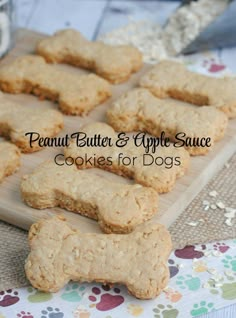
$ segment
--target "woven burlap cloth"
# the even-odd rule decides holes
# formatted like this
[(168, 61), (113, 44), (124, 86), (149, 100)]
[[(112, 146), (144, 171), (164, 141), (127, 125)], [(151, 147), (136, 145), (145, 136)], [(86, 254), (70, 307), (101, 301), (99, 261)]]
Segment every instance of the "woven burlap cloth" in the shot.
[[(233, 221), (233, 227), (225, 225), (224, 211), (219, 209), (205, 211), (203, 208), (203, 200), (207, 200), (212, 203), (216, 203), (220, 201), (228, 207), (236, 208), (236, 153), (228, 163), (205, 187), (196, 197), (170, 228), (172, 239), (174, 244), (174, 248), (180, 248), (191, 244), (204, 243), (216, 240), (223, 240), (232, 238), (236, 238), (236, 220)], [(24, 263), (29, 251), (27, 240), (27, 232), (0, 221), (0, 240), (1, 244), (0, 251), (0, 290), (24, 286), (28, 285), (24, 272)], [(219, 194), (216, 198), (209, 197), (209, 193), (214, 190)], [(198, 226), (192, 226), (188, 224), (198, 220)]]

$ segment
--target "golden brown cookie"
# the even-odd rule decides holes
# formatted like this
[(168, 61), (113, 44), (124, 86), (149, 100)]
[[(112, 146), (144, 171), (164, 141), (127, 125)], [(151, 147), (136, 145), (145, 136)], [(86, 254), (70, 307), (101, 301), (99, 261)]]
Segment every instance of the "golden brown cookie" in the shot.
[(125, 233), (133, 231), (136, 226), (151, 218), (157, 211), (157, 193), (151, 188), (135, 185), (124, 184), (109, 180), (99, 175), (93, 170), (78, 170), (75, 165), (71, 166), (64, 165), (62, 166), (57, 165), (53, 162), (45, 162), (39, 166), (29, 175), (23, 177), (21, 184), (21, 192), (23, 200), (30, 206), (36, 208), (41, 209), (58, 206), (66, 209), (89, 217), (98, 220), (99, 224), (105, 233)]
[(112, 46), (99, 42), (91, 42), (85, 39), (78, 30), (68, 29), (57, 32), (51, 37), (45, 38), (38, 43), (36, 50), (38, 54), (43, 56), (48, 62), (57, 63), (66, 63), (92, 70), (93, 70), (99, 75), (114, 83), (120, 83), (126, 81), (133, 72), (137, 72), (142, 66), (142, 56), (137, 48), (130, 46)]
[(8, 142), (2, 141), (0, 141), (0, 183), (2, 182), (4, 178), (12, 174), (17, 170), (20, 165), (20, 152), (18, 148), (14, 145)]
[[(86, 138), (100, 137), (105, 139), (110, 138), (112, 146), (104, 146), (94, 147), (85, 145), (81, 147), (77, 145), (83, 144), (85, 140), (77, 142), (77, 139), (72, 139), (69, 146), (64, 149), (65, 158), (71, 157), (79, 169), (96, 167), (110, 171), (119, 175), (134, 179), (138, 183), (153, 188), (160, 193), (168, 192), (173, 188), (177, 178), (183, 176), (189, 165), (190, 158), (188, 152), (183, 148), (175, 148), (171, 143), (169, 147), (157, 147), (153, 153), (150, 149), (148, 154), (140, 142), (144, 140), (147, 144), (148, 140), (144, 133), (139, 133), (140, 138), (136, 142), (141, 145), (135, 145), (133, 138), (131, 137), (125, 146), (121, 147), (117, 146), (118, 135), (111, 126), (104, 123), (91, 123), (81, 128), (80, 131), (82, 134), (86, 134)], [(91, 161), (85, 159), (91, 158)], [(156, 141), (152, 139), (153, 143)]]
[(129, 292), (136, 297), (142, 299), (148, 299), (156, 297), (166, 287), (169, 277), (169, 270), (166, 263), (172, 248), (171, 238), (169, 233), (163, 225), (159, 224), (150, 224), (143, 226), (131, 233), (126, 235), (118, 234), (109, 234), (82, 233), (74, 230), (64, 221), (55, 217), (50, 219), (40, 221), (32, 226), (29, 233), (29, 241), (31, 250), (26, 262), (25, 268), (27, 277), (34, 287), (45, 292), (56, 292), (60, 289), (70, 280), (84, 282), (120, 283), (126, 285)]
[(58, 102), (60, 108), (63, 113), (71, 115), (81, 115), (86, 114), (99, 104), (106, 100), (111, 94), (111, 86), (107, 81), (94, 74), (84, 75), (80, 75), (70, 72), (57, 69), (52, 65), (46, 63), (42, 57), (34, 55), (26, 55), (15, 59), (14, 61), (5, 65), (0, 68), (0, 88), (4, 91), (10, 93), (31, 93), (40, 97), (41, 98), (46, 98), (50, 100)]
[(226, 113), (229, 118), (233, 118), (236, 117), (236, 79), (231, 77), (221, 78), (216, 78), (189, 71), (183, 64), (172, 61), (162, 61), (144, 75), (140, 81), (140, 86), (148, 89), (155, 95), (160, 98), (170, 97), (201, 106), (214, 106)]
[(11, 101), (2, 93), (0, 93), (0, 135), (8, 138), (22, 150), (22, 152), (33, 152), (42, 149), (38, 143), (32, 143), (32, 148), (29, 141), (29, 137), (24, 134), (31, 132), (36, 132), (42, 137), (52, 137), (57, 135), (62, 129), (64, 125), (63, 122), (63, 118), (62, 114), (58, 111), (49, 108), (45, 109), (37, 108), (32, 108), (26, 105), (21, 105)]
[[(140, 130), (145, 131), (157, 137), (164, 131), (176, 145), (184, 145), (191, 155), (203, 155), (208, 153), (212, 148), (215, 142), (223, 138), (227, 127), (228, 120), (225, 114), (212, 106), (197, 107), (183, 102), (172, 99), (159, 99), (155, 97), (147, 90), (143, 88), (137, 88), (126, 93), (116, 100), (107, 112), (108, 123), (117, 131), (131, 132)], [(210, 138), (209, 142), (206, 140)]]

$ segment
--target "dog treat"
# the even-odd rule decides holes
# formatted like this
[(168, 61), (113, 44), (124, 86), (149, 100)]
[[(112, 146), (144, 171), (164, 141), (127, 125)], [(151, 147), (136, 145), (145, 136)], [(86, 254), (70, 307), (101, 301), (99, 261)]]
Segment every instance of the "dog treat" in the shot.
[(127, 235), (117, 234), (113, 234), (81, 233), (77, 230), (73, 230), (66, 222), (58, 218), (54, 217), (46, 220), (42, 220), (37, 223), (32, 225), (29, 234), (29, 242), (31, 251), (26, 261), (25, 269), (27, 277), (34, 287), (45, 292), (56, 292), (60, 289), (70, 280), (84, 282), (91, 282), (93, 281), (112, 284), (119, 283), (126, 285), (129, 292), (136, 297), (142, 299), (148, 299), (156, 297), (166, 287), (169, 277), (169, 270), (166, 264), (168, 258), (171, 251), (172, 246), (170, 234), (164, 226), (160, 224), (148, 224), (138, 228), (133, 232)]
[(136, 72), (142, 67), (142, 56), (137, 48), (130, 46), (113, 46), (105, 44), (101, 42), (91, 42), (87, 40), (76, 30), (68, 29), (70, 30), (63, 30), (56, 33), (51, 37), (45, 38), (39, 42), (36, 49), (37, 53), (43, 56), (48, 62), (57, 63), (66, 63), (92, 70), (93, 70), (99, 75), (114, 83), (120, 83), (126, 81), (130, 77), (131, 73)]
[(74, 212), (76, 212), (94, 219), (98, 220), (100, 227), (107, 233), (124, 233), (131, 232), (139, 224), (151, 218), (157, 211), (157, 193), (151, 188), (143, 187), (139, 185), (128, 185), (108, 180), (94, 172), (86, 170), (82, 171), (77, 169), (75, 165), (71, 166), (59, 166), (52, 162), (45, 162), (36, 168), (32, 174), (23, 177), (21, 185), (21, 191), (23, 200), (31, 207), (41, 209), (58, 206)]
[(140, 130), (145, 131), (155, 136), (160, 136), (163, 130), (173, 142), (179, 142), (175, 137), (180, 138), (183, 131), (186, 135), (183, 140), (197, 138), (211, 138), (211, 147), (209, 148), (203, 145), (190, 147), (185, 146), (191, 155), (199, 155), (206, 154), (211, 149), (214, 142), (223, 138), (227, 126), (228, 120), (226, 115), (214, 107), (207, 106), (205, 107), (197, 107), (186, 103), (171, 99), (159, 99), (155, 97), (147, 90), (143, 88), (138, 88), (124, 94), (108, 109), (107, 114), (109, 124), (117, 131), (131, 132)]
[(39, 56), (29, 55), (16, 58), (13, 62), (7, 64), (0, 68), (0, 88), (4, 91), (10, 93), (31, 93), (40, 97), (49, 99), (53, 101), (58, 101), (59, 106), (63, 113), (71, 115), (79, 115), (86, 114), (96, 106), (106, 100), (111, 94), (111, 88), (109, 83), (105, 80), (94, 74), (84, 75), (78, 75), (74, 73), (57, 69), (53, 65), (47, 64), (43, 58)]
[[(170, 191), (173, 187), (177, 178), (184, 174), (189, 164), (189, 153), (183, 148), (174, 148), (172, 144), (168, 147), (158, 147), (155, 151), (155, 153), (145, 153), (144, 147), (135, 145), (133, 138), (130, 138), (126, 145), (122, 147), (118, 147), (116, 143), (118, 136), (112, 127), (104, 123), (91, 123), (81, 128), (79, 132), (86, 133), (88, 139), (101, 136), (100, 137), (105, 139), (110, 138), (112, 146), (103, 147), (90, 147), (86, 146), (78, 147), (77, 140), (73, 139), (70, 142), (70, 146), (64, 149), (65, 158), (69, 157), (73, 158), (74, 162), (79, 169), (95, 167), (107, 170), (126, 177), (133, 178), (136, 182), (146, 186), (154, 188), (157, 192), (161, 193)], [(85, 160), (91, 157), (91, 160)], [(146, 134), (140, 133), (144, 136)], [(151, 160), (153, 164), (150, 164)], [(123, 158), (125, 162), (122, 161)]]
[(57, 111), (52, 109), (32, 108), (29, 106), (24, 105), (20, 105), (11, 101), (7, 98), (0, 92), (0, 135), (8, 138), (22, 150), (22, 152), (33, 152), (42, 149), (38, 144), (34, 143), (30, 147), (29, 138), (24, 134), (31, 132), (37, 132), (42, 137), (52, 137), (56, 135), (60, 132), (63, 127), (63, 117), (61, 113)]
[(14, 145), (8, 142), (2, 141), (0, 143), (0, 183), (2, 182), (4, 178), (12, 174), (17, 170), (20, 165), (20, 152), (18, 148)]
[(140, 81), (140, 86), (147, 88), (155, 95), (160, 98), (172, 97), (183, 101), (192, 103), (201, 106), (215, 106), (225, 113), (230, 118), (236, 117), (236, 78), (215, 78), (189, 71), (183, 64), (172, 61), (163, 61), (158, 64), (150, 71), (143, 76)]

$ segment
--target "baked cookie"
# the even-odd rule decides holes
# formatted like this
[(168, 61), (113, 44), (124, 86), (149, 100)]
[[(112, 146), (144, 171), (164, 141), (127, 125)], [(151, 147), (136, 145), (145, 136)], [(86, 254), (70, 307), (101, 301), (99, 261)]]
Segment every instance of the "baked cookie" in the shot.
[(155, 95), (160, 98), (170, 97), (201, 106), (212, 106), (216, 107), (225, 113), (230, 118), (236, 117), (236, 79), (231, 77), (223, 78), (216, 78), (189, 71), (184, 65), (178, 62), (170, 61), (162, 61), (156, 65), (153, 69), (147, 72), (140, 80), (140, 86), (148, 89)]
[(46, 98), (59, 103), (59, 106), (63, 113), (71, 115), (79, 115), (86, 114), (99, 104), (106, 100), (111, 94), (111, 86), (107, 81), (94, 74), (84, 75), (80, 75), (70, 72), (57, 69), (52, 65), (46, 63), (42, 57), (34, 55), (26, 55), (15, 59), (14, 61), (5, 65), (0, 68), (0, 88), (4, 91), (10, 93), (31, 93), (40, 97), (41, 98)]
[(0, 93), (0, 135), (8, 138), (21, 149), (22, 152), (33, 152), (42, 149), (38, 143), (33, 143), (31, 148), (29, 139), (25, 134), (29, 132), (37, 132), (42, 137), (52, 137), (57, 135), (62, 129), (64, 125), (63, 122), (63, 118), (62, 114), (58, 111), (48, 108), (50, 109), (31, 108), (25, 105), (20, 105), (16, 103), (11, 101), (2, 93)]
[(32, 174), (23, 177), (21, 184), (21, 191), (23, 200), (31, 207), (41, 209), (58, 206), (81, 214), (97, 220), (105, 233), (125, 233), (133, 231), (136, 226), (151, 218), (157, 211), (158, 206), (157, 201), (157, 193), (151, 188), (143, 187), (139, 185), (132, 185), (124, 184), (109, 180), (97, 174), (92, 170), (78, 170), (75, 165), (71, 166), (64, 165), (62, 166), (57, 165), (53, 162), (45, 162), (36, 168)]
[(20, 152), (18, 148), (14, 145), (8, 142), (2, 141), (0, 141), (0, 183), (2, 182), (4, 178), (12, 174), (17, 170), (20, 165)]
[[(132, 138), (127, 142), (126, 146), (120, 147), (116, 145), (118, 138), (117, 134), (112, 127), (104, 123), (91, 123), (81, 128), (80, 132), (86, 134), (86, 138), (100, 137), (105, 139), (110, 138), (112, 146), (101, 147), (92, 147), (84, 145), (84, 140), (81, 147), (78, 147), (77, 140), (71, 139), (69, 147), (64, 148), (65, 157), (71, 157), (79, 169), (95, 167), (101, 168), (129, 178), (133, 178), (136, 182), (146, 186), (154, 188), (159, 193), (169, 192), (174, 186), (176, 179), (184, 174), (188, 167), (189, 163), (189, 153), (183, 148), (176, 148), (171, 145), (168, 147), (158, 147), (154, 153), (147, 154), (142, 146), (136, 146)], [(93, 158), (89, 161), (80, 159), (82, 158)], [(122, 158), (126, 157), (125, 161), (123, 165)], [(153, 163), (149, 164), (151, 159)]]
[(37, 53), (45, 58), (48, 62), (55, 63), (66, 63), (92, 70), (93, 70), (99, 75), (114, 83), (120, 83), (126, 81), (133, 72), (137, 72), (142, 66), (142, 56), (137, 48), (130, 46), (112, 46), (99, 42), (91, 42), (85, 39), (78, 30), (68, 29), (57, 32), (51, 37), (47, 37), (39, 42), (36, 48)]
[(55, 217), (46, 220), (42, 220), (32, 226), (29, 233), (29, 242), (31, 250), (25, 265), (26, 276), (34, 287), (45, 292), (56, 292), (60, 289), (70, 280), (84, 282), (91, 282), (93, 281), (111, 284), (116, 283), (120, 283), (126, 285), (129, 292), (134, 296), (141, 299), (149, 299), (158, 296), (168, 283), (169, 273), (167, 262), (172, 246), (170, 234), (164, 226), (160, 224), (150, 224), (140, 227), (128, 235), (116, 234), (79, 233), (81, 232), (74, 230), (64, 221)]
[(199, 143), (199, 146), (185, 147), (191, 155), (204, 155), (210, 150), (215, 142), (223, 138), (227, 126), (228, 120), (226, 115), (214, 107), (207, 106), (197, 107), (186, 103), (171, 99), (159, 99), (155, 97), (147, 90), (143, 88), (137, 88), (126, 93), (116, 100), (107, 112), (108, 123), (117, 131), (131, 132), (134, 131), (145, 131), (155, 136), (160, 136), (162, 131), (165, 131), (172, 141), (178, 143), (177, 139), (183, 131), (185, 134), (184, 140), (196, 138), (195, 139), (211, 138), (211, 146), (207, 147)]

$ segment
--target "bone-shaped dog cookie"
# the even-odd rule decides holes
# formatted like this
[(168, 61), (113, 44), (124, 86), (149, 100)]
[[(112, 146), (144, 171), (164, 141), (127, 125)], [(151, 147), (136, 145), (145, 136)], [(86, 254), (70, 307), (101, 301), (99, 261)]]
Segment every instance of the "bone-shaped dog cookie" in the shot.
[(53, 101), (58, 101), (60, 109), (66, 114), (75, 115), (85, 114), (92, 110), (97, 105), (101, 103), (111, 95), (111, 91), (110, 84), (105, 80), (94, 74), (84, 75), (80, 75), (70, 72), (57, 69), (52, 65), (46, 63), (44, 59), (40, 56), (26, 55), (15, 59), (14, 61), (5, 65), (0, 68), (0, 88), (4, 91), (11, 93), (31, 93), (41, 97), (42, 98), (47, 98)]
[(59, 166), (52, 162), (45, 162), (36, 168), (32, 174), (23, 177), (21, 184), (21, 191), (23, 200), (32, 207), (41, 209), (58, 206), (74, 212), (76, 212), (97, 220), (105, 233), (124, 233), (132, 231), (137, 225), (151, 218), (157, 211), (157, 193), (151, 188), (143, 187), (139, 185), (132, 185), (124, 184), (109, 180), (99, 175), (93, 170), (78, 170), (75, 165), (71, 166)]
[(2, 141), (0, 141), (0, 183), (2, 182), (4, 178), (12, 174), (17, 170), (20, 165), (20, 152), (18, 148), (14, 145), (8, 142)]
[(32, 108), (26, 105), (21, 105), (11, 101), (7, 98), (0, 92), (0, 135), (5, 136), (8, 138), (20, 148), (21, 148), (22, 152), (33, 152), (42, 149), (39, 145), (35, 143), (30, 146), (29, 139), (25, 134), (31, 132), (37, 132), (42, 137), (52, 137), (59, 133), (63, 127), (63, 118), (62, 114), (58, 111), (49, 108), (45, 109), (40, 108)]
[(69, 29), (60, 31), (51, 37), (48, 37), (40, 41), (37, 46), (36, 50), (38, 54), (43, 56), (48, 62), (59, 63), (66, 63), (93, 70), (98, 74), (113, 83), (119, 83), (125, 81), (130, 77), (131, 73), (138, 71), (142, 65), (142, 55), (135, 47), (129, 46), (113, 46), (107, 45), (101, 42), (91, 42), (87, 40), (76, 30)]
[[(162, 163), (148, 165), (150, 156), (145, 155), (145, 166), (143, 156), (145, 153), (144, 148), (135, 146), (131, 138), (127, 145), (120, 148), (116, 146), (117, 135), (112, 127), (104, 123), (91, 123), (81, 128), (80, 131), (87, 134), (87, 138), (92, 138), (96, 135), (98, 135), (111, 138), (113, 145), (110, 147), (78, 147), (75, 140), (71, 140), (69, 147), (64, 149), (65, 157), (71, 157), (80, 169), (86, 168), (90, 168), (94, 166), (111, 171), (117, 174), (132, 178), (137, 182), (145, 186), (152, 187), (159, 193), (167, 192), (171, 190), (175, 184), (176, 178), (182, 176), (185, 172), (189, 164), (189, 153), (183, 148), (176, 148), (171, 145), (168, 147), (159, 147), (153, 155), (156, 159), (157, 156)], [(118, 161), (120, 152), (124, 158), (125, 157), (132, 158), (136, 157), (134, 164), (125, 165)], [(164, 160), (170, 162), (172, 158), (177, 158), (178, 156), (180, 164), (172, 164), (171, 168), (166, 167)], [(99, 164), (99, 157), (111, 158), (112, 165), (106, 160)], [(81, 161), (81, 157), (94, 158), (96, 159), (89, 162)]]
[(189, 71), (183, 64), (172, 61), (162, 61), (144, 75), (140, 81), (140, 86), (147, 88), (155, 95), (160, 98), (170, 97), (201, 106), (205, 106), (207, 105), (216, 107), (223, 111), (230, 118), (236, 117), (236, 78), (215, 78)]
[(170, 235), (166, 228), (162, 225), (158, 224), (150, 224), (143, 226), (131, 233), (126, 235), (118, 234), (100, 234), (90, 233), (86, 234), (73, 230), (63, 221), (55, 217), (50, 219), (40, 221), (32, 226), (29, 233), (29, 240), (31, 251), (26, 261), (25, 269), (27, 277), (33, 286), (38, 289), (47, 292), (56, 292), (66, 284), (69, 280), (85, 282), (90, 282), (94, 281), (106, 283), (118, 283), (125, 284), (131, 294), (140, 299), (147, 299), (156, 297), (165, 287), (168, 281), (169, 275), (169, 270), (166, 263), (172, 247)]
[(211, 148), (201, 146), (187, 147), (187, 149), (191, 155), (199, 155), (206, 154), (212, 147), (215, 141), (222, 139), (224, 135), (227, 126), (228, 120), (225, 114), (214, 107), (207, 106), (205, 107), (197, 107), (186, 103), (171, 99), (159, 99), (155, 97), (147, 90), (142, 88), (137, 88), (126, 93), (116, 100), (107, 112), (108, 122), (115, 130), (129, 132), (141, 130), (158, 137), (164, 130), (173, 142), (177, 142), (176, 135), (180, 133), (185, 133), (185, 140), (188, 138), (211, 138)]

